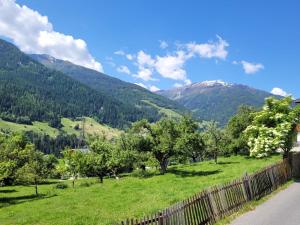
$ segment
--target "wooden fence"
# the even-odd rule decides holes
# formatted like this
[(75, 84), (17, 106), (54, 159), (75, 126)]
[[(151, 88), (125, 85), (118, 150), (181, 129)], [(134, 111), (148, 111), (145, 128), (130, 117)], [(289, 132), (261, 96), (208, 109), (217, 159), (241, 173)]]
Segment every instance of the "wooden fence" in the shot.
[(220, 219), (240, 209), (245, 203), (254, 199), (258, 199), (266, 195), (274, 190), (279, 186), (288, 181), (292, 176), (291, 169), (287, 160), (281, 162), (263, 169), (253, 174), (245, 176), (239, 179), (234, 180), (230, 182), (207, 189), (181, 202), (177, 203), (170, 207), (154, 215), (145, 217), (139, 220), (128, 219), (116, 225), (197, 225), (213, 224)]

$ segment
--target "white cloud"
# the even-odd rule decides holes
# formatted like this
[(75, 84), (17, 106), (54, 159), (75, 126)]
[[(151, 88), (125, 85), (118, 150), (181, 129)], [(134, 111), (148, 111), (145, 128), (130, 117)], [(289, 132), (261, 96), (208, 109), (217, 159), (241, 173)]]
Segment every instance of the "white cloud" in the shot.
[[(129, 55), (122, 51), (115, 52), (115, 54), (125, 55), (128, 60), (133, 60), (133, 64), (138, 68), (136, 73), (132, 76), (141, 79), (145, 81), (154, 80), (158, 80), (153, 77), (156, 73), (157, 74), (165, 78), (174, 80), (181, 81), (186, 85), (190, 85), (191, 81), (188, 79), (186, 70), (184, 69), (185, 65), (188, 60), (195, 56), (199, 56), (203, 58), (226, 59), (228, 52), (226, 48), (230, 45), (224, 40), (221, 37), (217, 36), (218, 40), (214, 42), (211, 42), (199, 44), (194, 43), (184, 44), (178, 44), (176, 49), (172, 52), (165, 55), (160, 55), (152, 56), (141, 50), (136, 54), (128, 56)], [(169, 46), (165, 41), (160, 41), (160, 48), (165, 48)]]
[(124, 56), (129, 60), (130, 60), (130, 61), (134, 59), (134, 55), (130, 54), (128, 54), (122, 50), (118, 50), (114, 52), (115, 55)]
[(152, 75), (153, 73), (151, 69), (143, 67), (139, 67), (139, 69), (137, 73), (138, 74), (133, 75), (136, 77), (141, 79), (145, 81), (155, 80), (157, 80), (153, 78)]
[(160, 48), (163, 49), (167, 48), (168, 47), (168, 43), (165, 41), (159, 41), (160, 43)]
[(151, 55), (147, 54), (143, 51), (139, 51), (137, 55), (137, 62), (139, 67), (148, 66), (150, 67), (153, 66), (155, 61), (153, 60), (155, 59), (152, 59)]
[(136, 73), (134, 76), (141, 79), (145, 81), (153, 80), (157, 80), (152, 77), (153, 73), (153, 68), (155, 61), (156, 60), (152, 59), (151, 55), (147, 54), (143, 51), (139, 51), (137, 54), (136, 59), (136, 63), (135, 63), (138, 67), (137, 75)]
[(176, 88), (182, 87), (184, 85), (180, 83), (175, 83), (173, 86)]
[(195, 43), (196, 42), (186, 44), (186, 46), (188, 50), (191, 54), (195, 54), (202, 58), (209, 58), (226, 59), (228, 52), (226, 49), (229, 45), (228, 43), (219, 36), (217, 36), (218, 40), (219, 41), (199, 44)]
[(160, 90), (161, 89), (154, 85), (148, 85), (141, 83), (135, 83), (135, 84), (140, 86), (151, 91), (151, 92), (155, 92)]
[(175, 80), (189, 81), (186, 76), (186, 72), (183, 68), (185, 63), (189, 56), (183, 51), (178, 51), (171, 55), (161, 56), (157, 56), (154, 58), (148, 54), (143, 51), (139, 51), (137, 54), (137, 59), (135, 64), (138, 66), (138, 70), (135, 76), (146, 81), (153, 80), (158, 80), (153, 78), (154, 70), (163, 77)]
[(171, 79), (176, 80), (186, 80), (187, 78), (186, 76), (186, 72), (183, 67), (185, 63), (188, 58), (184, 51), (177, 51), (175, 55), (171, 55), (163, 56), (164, 57), (158, 56), (156, 57), (155, 68), (156, 70), (162, 77)]
[(145, 84), (141, 83), (135, 83), (135, 84), (144, 88), (147, 89), (147, 86)]
[(48, 20), (47, 16), (43, 16), (38, 12), (31, 9), (26, 6), (21, 6), (13, 0), (0, 0), (0, 35), (10, 38), (21, 50), (28, 53), (47, 54), (63, 60), (67, 60), (76, 64), (100, 71), (103, 71), (102, 65), (94, 59), (87, 49), (85, 41), (81, 39), (76, 39), (72, 36), (63, 34), (55, 31), (52, 24)]
[(119, 55), (124, 56), (126, 53), (124, 51), (120, 50), (114, 52), (115, 55)]
[(124, 65), (120, 66), (117, 68), (117, 70), (118, 72), (123, 73), (130, 75), (131, 73), (128, 67)]
[(290, 96), (292, 95), (287, 93), (287, 92), (280, 88), (276, 87), (274, 87), (271, 92), (272, 94), (281, 96), (286, 97), (286, 96)]
[(182, 83), (176, 83), (173, 85), (176, 89), (177, 88), (190, 85), (192, 84), (192, 81), (188, 79), (184, 80), (184, 81), (183, 85)]
[(126, 58), (131, 61), (132, 59), (133, 61), (134, 56), (130, 54), (126, 54)]
[(150, 88), (148, 89), (152, 92), (155, 92), (160, 90), (161, 89), (156, 86), (152, 85), (148, 87)]
[(243, 60), (242, 62), (241, 60), (241, 63), (243, 67), (245, 73), (249, 74), (253, 74), (257, 72), (262, 69), (264, 69), (264, 66), (262, 64), (258, 63), (251, 63)]
[(184, 81), (185, 85), (191, 85), (192, 83), (193, 82), (189, 79), (187, 79)]

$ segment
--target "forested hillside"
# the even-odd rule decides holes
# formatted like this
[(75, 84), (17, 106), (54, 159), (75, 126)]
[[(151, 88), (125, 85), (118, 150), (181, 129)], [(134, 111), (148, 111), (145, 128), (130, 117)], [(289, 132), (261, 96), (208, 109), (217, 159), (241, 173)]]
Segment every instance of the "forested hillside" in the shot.
[(113, 127), (119, 127), (123, 128), (127, 126), (132, 122), (143, 118), (147, 118), (151, 121), (157, 120), (160, 116), (155, 109), (150, 109), (145, 111), (122, 102), (104, 93), (100, 90), (96, 91), (85, 85), (71, 78), (60, 72), (48, 68), (32, 59), (32, 58), (23, 53), (13, 45), (3, 40), (0, 40), (0, 117), (6, 120), (30, 124), (33, 121), (48, 121), (51, 126), (56, 127), (60, 127), (60, 117), (74, 118), (80, 116), (84, 116), (95, 117), (99, 122), (108, 124)]
[(67, 61), (57, 59), (51, 56), (47, 55), (39, 55), (35, 54), (30, 56), (36, 60), (48, 67), (62, 72), (74, 79), (79, 81), (95, 90), (100, 91), (117, 99), (131, 107), (134, 108), (138, 107), (145, 114), (145, 118), (151, 118), (151, 116), (158, 117), (164, 114), (160, 109), (170, 110), (175, 112), (180, 113), (185, 111), (184, 107), (175, 102), (157, 94), (150, 92), (150, 91), (135, 84), (126, 82), (91, 69), (76, 65)]

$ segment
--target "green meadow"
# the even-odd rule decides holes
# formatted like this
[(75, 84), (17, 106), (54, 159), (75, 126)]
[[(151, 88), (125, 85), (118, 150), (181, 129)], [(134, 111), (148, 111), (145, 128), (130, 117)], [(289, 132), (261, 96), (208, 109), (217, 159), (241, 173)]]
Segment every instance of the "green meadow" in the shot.
[[(84, 178), (77, 181), (74, 189), (72, 188), (71, 181), (52, 180), (45, 184), (39, 186), (40, 197), (34, 196), (34, 187), (30, 186), (13, 186), (0, 188), (0, 225), (16, 225), (20, 224), (41, 225), (68, 225), (99, 224), (103, 225), (116, 223), (128, 217), (135, 217), (139, 218), (145, 215), (156, 212), (190, 196), (208, 187), (228, 181), (239, 177), (246, 173), (252, 173), (264, 167), (280, 160), (282, 156), (277, 155), (264, 159), (256, 159), (240, 156), (233, 156), (226, 158), (220, 158), (219, 163), (217, 165), (212, 161), (207, 161), (188, 165), (170, 166), (166, 175), (160, 175), (154, 171), (149, 173), (150, 176), (141, 178), (132, 174), (123, 174), (119, 180), (106, 178), (101, 185), (96, 178)], [(69, 186), (64, 189), (56, 189), (57, 184), (66, 184)]]
[[(31, 125), (23, 124), (19, 124), (2, 120), (0, 118), (0, 129), (9, 130), (13, 132), (19, 132), (32, 131), (36, 133), (47, 134), (52, 137), (56, 137), (60, 132), (64, 132), (70, 135), (73, 134), (79, 136), (83, 125), (82, 120), (73, 120), (66, 118), (61, 118), (61, 122), (63, 126), (60, 130), (49, 126), (47, 122), (40, 122), (36, 121)], [(119, 135), (121, 131), (99, 123), (94, 119), (89, 117), (85, 117), (84, 129), (86, 134), (95, 135), (93, 134), (100, 135), (105, 135), (109, 139)], [(74, 129), (77, 124), (79, 129)]]

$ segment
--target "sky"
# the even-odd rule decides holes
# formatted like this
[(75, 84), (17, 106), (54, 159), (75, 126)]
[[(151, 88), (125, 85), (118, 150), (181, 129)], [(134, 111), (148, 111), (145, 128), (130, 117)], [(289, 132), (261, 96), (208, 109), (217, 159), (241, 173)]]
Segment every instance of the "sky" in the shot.
[(101, 0), (97, 1), (89, 0), (16, 0), (0, 0), (0, 37), (13, 42), (24, 52), (46, 54), (97, 70), (126, 81), (138, 84), (152, 91), (177, 87), (207, 80), (221, 80), (231, 83), (245, 84), (260, 89), (282, 95), (292, 95), (296, 98), (300, 96), (300, 75), (299, 71), (300, 61), (300, 29), (299, 25), (300, 17), (300, 1), (294, 0), (263, 1), (259, 0), (244, 1), (236, 0), (209, 0), (205, 1), (189, 0), (179, 1), (163, 0)]

